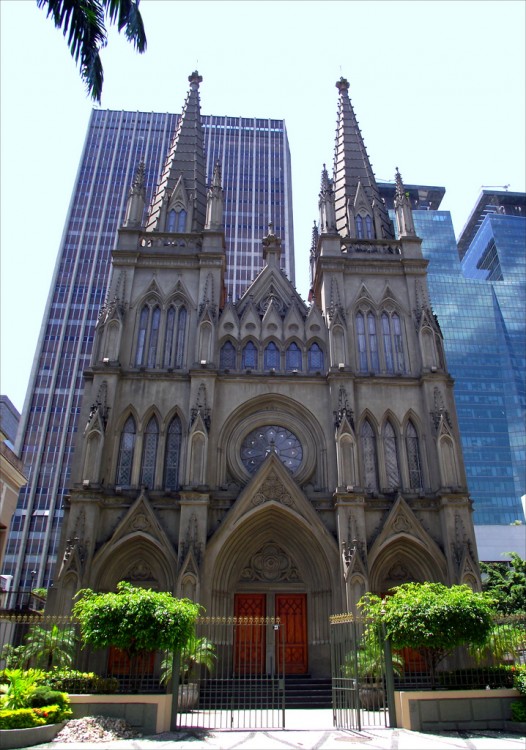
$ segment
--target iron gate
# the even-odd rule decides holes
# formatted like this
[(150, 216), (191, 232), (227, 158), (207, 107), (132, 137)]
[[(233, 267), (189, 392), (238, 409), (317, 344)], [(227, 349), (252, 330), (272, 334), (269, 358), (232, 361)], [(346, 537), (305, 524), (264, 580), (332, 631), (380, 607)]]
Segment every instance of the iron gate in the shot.
[(392, 685), (392, 669), (386, 668), (385, 640), (379, 627), (364, 619), (347, 613), (330, 616), (331, 660), (334, 726), (340, 729), (359, 730), (366, 727), (394, 725), (392, 709), (393, 692)]
[[(177, 697), (176, 726), (181, 727), (227, 729), (238, 728), (285, 728), (285, 627), (278, 618), (262, 617), (204, 617), (198, 619), (196, 626), (196, 646), (194, 654), (182, 654), (179, 672), (181, 676)], [(212, 659), (201, 659), (199, 652), (200, 647), (212, 652)]]

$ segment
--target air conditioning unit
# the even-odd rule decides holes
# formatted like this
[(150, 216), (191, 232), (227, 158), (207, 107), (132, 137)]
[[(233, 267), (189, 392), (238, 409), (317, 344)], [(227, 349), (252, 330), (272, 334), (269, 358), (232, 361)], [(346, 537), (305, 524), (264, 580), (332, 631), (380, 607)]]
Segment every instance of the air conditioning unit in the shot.
[(9, 592), (11, 588), (11, 585), (13, 577), (12, 575), (0, 575), (0, 591), (3, 592)]

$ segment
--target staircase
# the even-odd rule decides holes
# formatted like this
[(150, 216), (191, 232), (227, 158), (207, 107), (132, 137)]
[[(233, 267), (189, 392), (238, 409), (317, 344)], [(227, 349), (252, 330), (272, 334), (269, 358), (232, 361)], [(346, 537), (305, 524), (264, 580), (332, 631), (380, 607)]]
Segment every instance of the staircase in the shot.
[[(278, 679), (274, 679), (263, 677), (259, 679), (250, 680), (228, 679), (211, 679), (201, 682), (199, 696), (199, 710), (240, 710), (281, 708), (283, 704), (283, 692)], [(285, 708), (332, 708), (332, 684), (330, 678), (314, 678), (309, 675), (297, 675), (285, 677)]]

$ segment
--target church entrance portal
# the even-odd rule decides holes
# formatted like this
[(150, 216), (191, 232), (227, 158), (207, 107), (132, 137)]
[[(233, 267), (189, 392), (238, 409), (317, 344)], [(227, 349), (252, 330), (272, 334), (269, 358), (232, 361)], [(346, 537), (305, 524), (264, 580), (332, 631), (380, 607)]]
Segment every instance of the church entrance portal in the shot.
[[(307, 610), (306, 593), (282, 593), (271, 595), (272, 616), (280, 621), (280, 627), (275, 644), (266, 644), (263, 637), (265, 632), (264, 628), (255, 628), (250, 624), (237, 626), (234, 652), (236, 673), (262, 673), (271, 669), (272, 663), (277, 664), (279, 672), (286, 674), (306, 674), (308, 667), (307, 619)], [(267, 593), (241, 593), (235, 595), (235, 618), (264, 618), (268, 614)]]

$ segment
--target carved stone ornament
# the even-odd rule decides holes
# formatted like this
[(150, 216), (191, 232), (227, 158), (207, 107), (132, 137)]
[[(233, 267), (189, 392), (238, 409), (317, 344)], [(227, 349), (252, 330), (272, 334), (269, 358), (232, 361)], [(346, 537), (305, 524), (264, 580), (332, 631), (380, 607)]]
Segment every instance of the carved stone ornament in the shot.
[(143, 560), (140, 560), (130, 569), (126, 577), (133, 581), (139, 581), (150, 580), (153, 578), (153, 574), (151, 570)]
[(256, 506), (272, 500), (283, 504), (290, 507), (294, 506), (294, 502), (290, 494), (286, 489), (275, 473), (271, 473), (262, 485), (259, 491), (254, 496), (251, 503)]
[(288, 582), (300, 580), (296, 566), (284, 550), (283, 551), (277, 544), (269, 543), (259, 550), (251, 559), (249, 565), (242, 570), (240, 581), (247, 582), (257, 581), (264, 582)]
[(144, 531), (150, 528), (150, 521), (145, 514), (139, 512), (131, 521), (130, 526), (133, 530), (138, 531)]

